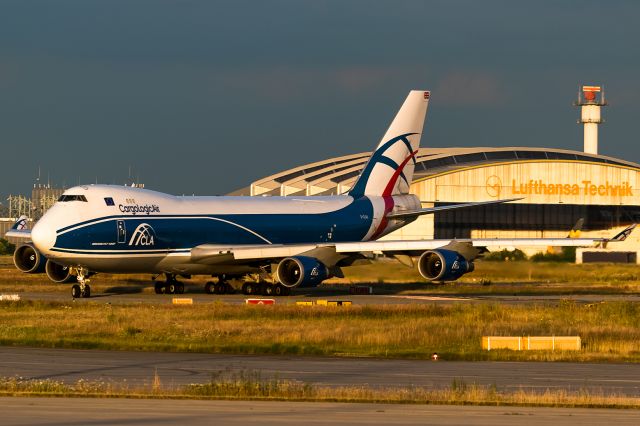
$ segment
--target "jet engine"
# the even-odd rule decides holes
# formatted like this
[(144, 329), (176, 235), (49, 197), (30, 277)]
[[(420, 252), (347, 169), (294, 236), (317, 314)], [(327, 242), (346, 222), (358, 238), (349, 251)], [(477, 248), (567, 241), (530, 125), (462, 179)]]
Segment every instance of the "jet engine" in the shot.
[(61, 265), (52, 261), (48, 258), (45, 265), (45, 271), (48, 278), (52, 281), (58, 283), (66, 283), (74, 281), (77, 278), (71, 273), (71, 269), (67, 266)]
[(13, 257), (14, 263), (17, 269), (25, 273), (40, 273), (44, 272), (46, 258), (34, 247), (33, 243), (26, 243), (19, 246), (15, 251)]
[(277, 266), (277, 280), (283, 285), (290, 288), (297, 287), (315, 287), (322, 283), (325, 279), (329, 278), (330, 274), (328, 268), (316, 258), (304, 256), (296, 256), (283, 259)]
[(423, 253), (420, 257), (418, 263), (418, 269), (421, 276), (430, 281), (454, 281), (460, 278), (461, 276), (474, 270), (474, 264), (470, 261), (466, 260), (461, 254), (455, 251), (442, 249), (430, 250)]

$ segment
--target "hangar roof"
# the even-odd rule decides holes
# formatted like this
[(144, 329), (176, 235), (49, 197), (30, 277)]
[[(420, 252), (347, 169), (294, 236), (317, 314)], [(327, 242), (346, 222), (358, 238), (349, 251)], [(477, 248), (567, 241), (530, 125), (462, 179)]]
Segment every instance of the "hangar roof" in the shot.
[[(602, 163), (631, 168), (640, 170), (640, 164), (607, 156), (589, 154), (579, 151), (545, 148), (519, 147), (469, 147), (467, 148), (420, 148), (416, 157), (417, 160), (413, 180), (417, 181), (433, 175), (466, 167), (518, 162), (543, 161), (573, 161), (589, 163)], [(371, 155), (370, 151), (346, 156), (337, 157), (296, 167), (255, 181), (248, 187), (235, 191), (229, 195), (328, 195), (344, 192), (352, 186)]]

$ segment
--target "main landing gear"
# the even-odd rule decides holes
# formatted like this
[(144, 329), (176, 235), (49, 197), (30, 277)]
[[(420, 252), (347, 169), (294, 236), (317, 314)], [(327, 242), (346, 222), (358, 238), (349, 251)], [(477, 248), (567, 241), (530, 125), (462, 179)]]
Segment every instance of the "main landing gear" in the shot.
[(89, 280), (87, 277), (88, 271), (83, 268), (77, 268), (77, 278), (78, 284), (74, 284), (71, 289), (71, 293), (73, 298), (89, 298), (91, 293), (90, 285), (88, 284)]
[(166, 282), (155, 282), (155, 290), (156, 294), (183, 294), (185, 289), (184, 284), (176, 279), (176, 276), (172, 274), (166, 274)]
[(291, 289), (279, 283), (273, 284), (266, 282), (245, 282), (242, 287), (243, 294), (248, 295), (254, 295), (277, 296), (286, 296), (290, 295)]
[(219, 276), (217, 282), (210, 281), (206, 283), (205, 288), (205, 293), (210, 294), (230, 294), (234, 292), (234, 288), (227, 280), (225, 276)]

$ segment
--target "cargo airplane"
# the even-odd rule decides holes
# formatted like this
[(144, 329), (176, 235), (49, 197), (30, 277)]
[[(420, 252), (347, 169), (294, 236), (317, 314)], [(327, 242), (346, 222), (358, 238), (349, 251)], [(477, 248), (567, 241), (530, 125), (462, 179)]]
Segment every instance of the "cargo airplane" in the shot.
[[(238, 197), (230, 196), (208, 197), (176, 196), (134, 187), (103, 185), (76, 186), (65, 191), (56, 204), (46, 212), (31, 230), (25, 229), (23, 217), (6, 235), (27, 240), (15, 250), (14, 261), (17, 268), (28, 273), (44, 271), (54, 282), (75, 282), (72, 287), (72, 297), (90, 297), (88, 277), (96, 273), (147, 273), (166, 278), (155, 282), (156, 293), (182, 293), (185, 287), (177, 278), (203, 274), (215, 278), (206, 285), (207, 293), (224, 293), (240, 287), (245, 294), (286, 295), (292, 288), (317, 286), (332, 276), (343, 277), (341, 268), (369, 258), (373, 252), (392, 257), (409, 266), (417, 265), (418, 271), (425, 279), (433, 281), (454, 281), (475, 268), (473, 262), (485, 246), (587, 246), (608, 241), (604, 239), (517, 239), (379, 240), (384, 236), (406, 225), (422, 215), (447, 210), (514, 201), (498, 200), (423, 208), (419, 199), (409, 191), (430, 95), (429, 91), (411, 91), (352, 188), (347, 194), (332, 196)], [(623, 240), (631, 231), (631, 227), (612, 239)]]

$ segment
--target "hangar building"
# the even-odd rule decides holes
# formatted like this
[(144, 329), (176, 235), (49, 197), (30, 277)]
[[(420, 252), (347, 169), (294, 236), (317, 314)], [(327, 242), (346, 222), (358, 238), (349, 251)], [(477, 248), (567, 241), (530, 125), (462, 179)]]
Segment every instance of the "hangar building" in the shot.
[[(583, 119), (580, 123), (585, 123), (585, 152), (558, 149), (518, 147), (498, 148), (421, 148), (416, 157), (417, 161), (410, 191), (424, 202), (424, 207), (437, 206), (455, 203), (517, 198), (522, 200), (504, 204), (450, 211), (422, 216), (416, 221), (385, 237), (385, 239), (478, 238), (510, 238), (565, 237), (579, 219), (583, 218), (582, 236), (597, 237), (609, 237), (626, 225), (640, 221), (640, 164), (597, 154), (597, 136), (593, 137), (594, 125), (600, 122), (599, 107), (606, 104), (603, 99), (596, 99), (585, 89), (585, 100), (579, 99), (578, 106), (583, 106)], [(360, 153), (325, 160), (293, 168), (253, 182), (249, 187), (236, 191), (232, 195), (270, 196), (329, 195), (346, 193), (354, 183), (371, 153)], [(626, 242), (615, 244), (615, 250), (626, 250), (637, 253), (640, 249), (640, 231), (636, 230)], [(594, 106), (598, 107), (597, 118), (592, 115)], [(637, 261), (640, 256), (635, 255), (628, 260)], [(585, 118), (584, 105), (590, 115)]]

